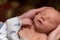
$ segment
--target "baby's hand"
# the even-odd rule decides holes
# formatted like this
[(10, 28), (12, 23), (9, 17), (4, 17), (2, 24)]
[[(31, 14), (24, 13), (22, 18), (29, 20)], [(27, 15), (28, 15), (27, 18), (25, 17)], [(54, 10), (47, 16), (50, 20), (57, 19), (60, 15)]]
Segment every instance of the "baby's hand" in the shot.
[(27, 18), (23, 18), (22, 21), (22, 26), (32, 26), (32, 20)]
[(31, 40), (26, 33), (26, 31), (22, 30), (20, 30), (19, 33), (19, 38), (22, 40)]
[(48, 8), (49, 7), (43, 7), (36, 9), (32, 9), (26, 12), (19, 16), (19, 18), (26, 18), (33, 19), (35, 15), (39, 12), (44, 10)]
[(18, 33), (19, 36), (21, 40), (32, 40), (27, 38), (30, 38), (26, 35), (29, 35), (25, 33), (27, 33), (24, 29), (23, 27), (27, 27), (28, 28), (32, 27), (33, 23), (32, 25), (32, 20), (27, 18), (23, 18), (22, 21), (22, 29), (24, 30), (20, 30)]

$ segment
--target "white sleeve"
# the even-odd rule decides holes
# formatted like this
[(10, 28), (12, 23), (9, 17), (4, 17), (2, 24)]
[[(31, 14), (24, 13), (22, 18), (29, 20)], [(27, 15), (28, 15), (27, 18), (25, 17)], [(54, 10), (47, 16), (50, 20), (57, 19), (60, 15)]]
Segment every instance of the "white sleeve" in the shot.
[(7, 37), (7, 32), (6, 27), (6, 23), (0, 23), (0, 40), (8, 40)]
[(20, 40), (18, 36), (18, 32), (20, 28), (21, 29), (22, 24), (21, 20), (17, 17), (13, 17), (15, 18), (8, 19), (6, 22), (7, 26), (8, 38), (11, 40)]

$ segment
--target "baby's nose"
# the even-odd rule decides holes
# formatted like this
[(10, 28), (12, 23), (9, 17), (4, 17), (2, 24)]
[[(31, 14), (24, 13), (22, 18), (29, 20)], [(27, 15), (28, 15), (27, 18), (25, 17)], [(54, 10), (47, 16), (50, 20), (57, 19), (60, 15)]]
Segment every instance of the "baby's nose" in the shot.
[(45, 16), (41, 16), (42, 20), (45, 21), (46, 21), (47, 17)]

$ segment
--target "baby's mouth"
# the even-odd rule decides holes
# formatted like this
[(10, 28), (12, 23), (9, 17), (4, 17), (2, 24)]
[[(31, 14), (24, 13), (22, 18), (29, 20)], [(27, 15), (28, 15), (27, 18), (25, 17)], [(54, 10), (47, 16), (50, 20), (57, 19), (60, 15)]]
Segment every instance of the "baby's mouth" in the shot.
[(39, 19), (38, 21), (40, 25), (41, 24), (42, 26), (42, 23)]

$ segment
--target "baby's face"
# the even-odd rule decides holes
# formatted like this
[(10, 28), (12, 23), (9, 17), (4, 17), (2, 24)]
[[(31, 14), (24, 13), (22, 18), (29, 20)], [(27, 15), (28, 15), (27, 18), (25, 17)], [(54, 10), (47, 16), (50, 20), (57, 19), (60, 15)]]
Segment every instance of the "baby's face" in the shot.
[(60, 21), (59, 17), (60, 15), (58, 11), (53, 8), (48, 8), (50, 9), (47, 9), (43, 11), (42, 11), (35, 16), (33, 21), (34, 21), (36, 31), (46, 33), (48, 33), (55, 28), (56, 28), (59, 23), (59, 19)]

